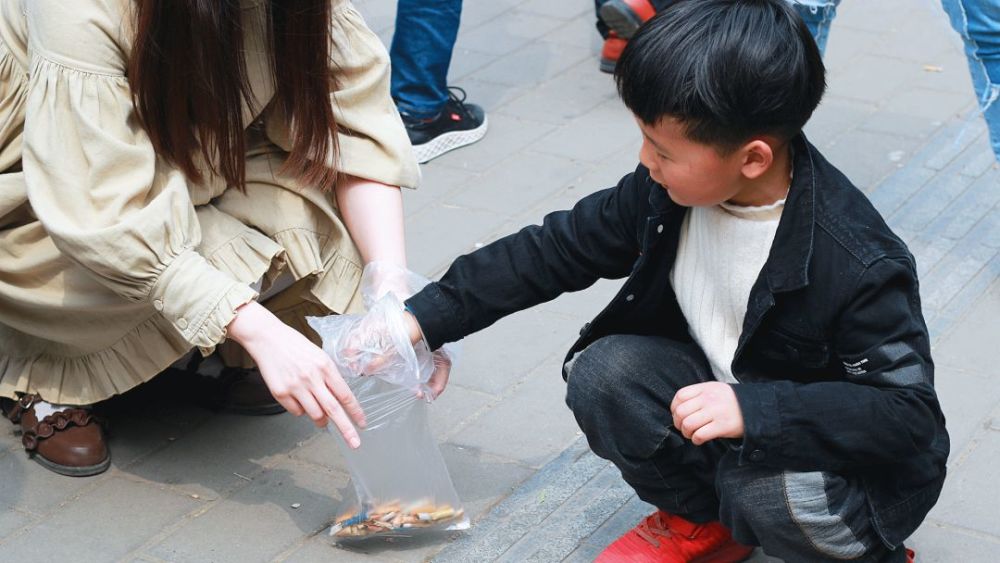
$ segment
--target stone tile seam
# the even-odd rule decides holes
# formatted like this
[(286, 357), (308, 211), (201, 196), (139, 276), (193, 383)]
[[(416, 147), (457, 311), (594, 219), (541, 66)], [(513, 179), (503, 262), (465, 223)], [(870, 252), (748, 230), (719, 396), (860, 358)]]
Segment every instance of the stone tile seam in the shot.
[(933, 517), (928, 517), (923, 524), (931, 524), (941, 529), (960, 534), (977, 539), (986, 541), (1000, 545), (1000, 536), (989, 533), (950, 522), (941, 520)]
[(983, 418), (983, 423), (977, 425), (974, 431), (967, 441), (965, 445), (956, 455), (952, 455), (947, 465), (949, 471), (954, 471), (962, 467), (969, 458), (978, 448), (980, 444), (990, 432), (997, 432), (986, 427), (985, 422), (997, 417), (1000, 413), (1000, 401), (998, 401), (991, 412)]

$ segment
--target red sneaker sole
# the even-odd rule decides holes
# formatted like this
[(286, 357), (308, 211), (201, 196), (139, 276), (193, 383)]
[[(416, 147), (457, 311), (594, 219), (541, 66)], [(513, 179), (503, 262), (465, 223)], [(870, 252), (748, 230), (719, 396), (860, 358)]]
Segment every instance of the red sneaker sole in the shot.
[(735, 563), (744, 561), (750, 557), (753, 552), (753, 548), (737, 544), (732, 544), (710, 554), (700, 558), (692, 559), (690, 563)]

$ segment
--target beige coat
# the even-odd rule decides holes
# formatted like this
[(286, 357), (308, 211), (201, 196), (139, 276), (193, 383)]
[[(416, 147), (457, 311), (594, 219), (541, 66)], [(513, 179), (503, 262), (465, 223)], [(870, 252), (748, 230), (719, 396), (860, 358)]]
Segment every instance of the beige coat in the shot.
[[(85, 405), (127, 390), (147, 380), (196, 347), (207, 353), (223, 342), (236, 308), (257, 297), (250, 284), (264, 277), (266, 285), (284, 270), (300, 281), (273, 301), (272, 310), (288, 323), (301, 328), (303, 315), (355, 310), (362, 263), (330, 195), (277, 174), (289, 148), (287, 120), (276, 112), (243, 108), (248, 138), (246, 194), (226, 187), (216, 176), (196, 185), (155, 154), (145, 131), (139, 126), (125, 74), (133, 29), (130, 0), (0, 0), (0, 397), (34, 391), (50, 402)], [(414, 187), (420, 175), (404, 129), (389, 95), (388, 53), (349, 2), (335, 1), (332, 25), (335, 46), (332, 64), (339, 86), (330, 98), (341, 128), (339, 171), (392, 185)], [(244, 0), (246, 58), (253, 92), (264, 108), (274, 93), (264, 51), (264, 1)]]

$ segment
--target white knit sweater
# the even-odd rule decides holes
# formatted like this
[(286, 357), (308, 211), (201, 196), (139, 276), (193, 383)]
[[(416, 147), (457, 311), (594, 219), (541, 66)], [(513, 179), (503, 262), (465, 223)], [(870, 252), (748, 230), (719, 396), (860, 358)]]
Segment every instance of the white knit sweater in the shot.
[(740, 207), (724, 203), (717, 206), (691, 208), (682, 225), (677, 256), (670, 278), (681, 309), (688, 323), (691, 335), (707, 356), (716, 380), (736, 384), (731, 367), (747, 308), (749, 293), (768, 256), (784, 204), (784, 199), (771, 205), (760, 207)]

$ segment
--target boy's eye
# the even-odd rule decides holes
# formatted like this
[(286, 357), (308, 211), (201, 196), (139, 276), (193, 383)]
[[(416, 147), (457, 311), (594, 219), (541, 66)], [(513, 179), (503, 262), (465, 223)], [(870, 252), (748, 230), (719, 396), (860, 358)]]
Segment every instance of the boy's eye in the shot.
[(657, 154), (659, 158), (669, 160), (669, 157), (663, 154), (658, 152)]

